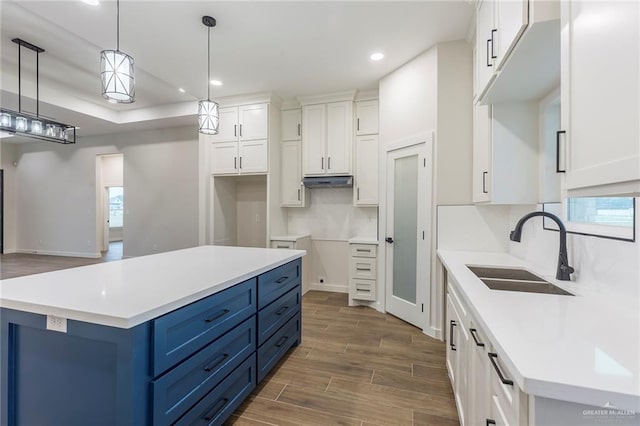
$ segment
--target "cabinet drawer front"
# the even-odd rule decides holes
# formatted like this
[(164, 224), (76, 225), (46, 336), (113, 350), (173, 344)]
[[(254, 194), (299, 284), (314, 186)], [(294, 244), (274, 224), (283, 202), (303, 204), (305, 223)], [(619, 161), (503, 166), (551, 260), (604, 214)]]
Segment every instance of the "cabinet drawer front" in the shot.
[(271, 244), (271, 248), (290, 249), (294, 249), (294, 242), (290, 241), (272, 241)]
[(299, 343), (301, 337), (300, 333), (301, 327), (301, 316), (299, 313), (292, 318), (279, 330), (258, 349), (257, 371), (259, 383), (277, 363), (281, 358), (294, 344)]
[(513, 381), (513, 376), (506, 368), (499, 358), (494, 357), (493, 360), (497, 365), (497, 369), (489, 361), (491, 394), (493, 399), (498, 403), (505, 418), (513, 424), (520, 424), (520, 412), (526, 412), (527, 403), (525, 395), (521, 392), (519, 387), (515, 382), (511, 385), (503, 383), (497, 370), (498, 369), (505, 380), (509, 380)]
[(298, 259), (263, 274), (258, 277), (258, 308), (260, 309), (264, 307), (292, 289), (301, 284), (301, 261)]
[(349, 289), (350, 297), (354, 299), (363, 300), (375, 301), (376, 299), (375, 293), (376, 281), (374, 280), (355, 279), (351, 279), (350, 282)]
[(153, 321), (154, 346), (153, 351), (153, 376), (158, 375), (200, 349), (252, 315), (256, 312), (256, 278), (249, 280), (165, 315)]
[(376, 280), (376, 258), (357, 258), (353, 257), (355, 258), (351, 258), (350, 265), (350, 277), (352, 278)]
[(174, 424), (179, 426), (188, 425), (221, 425), (234, 411), (251, 392), (256, 387), (256, 358), (254, 353), (182, 417)]
[(292, 290), (263, 309), (258, 312), (258, 345), (262, 345), (270, 336), (300, 310), (300, 306), (301, 290), (299, 286)]
[(377, 245), (361, 244), (350, 244), (350, 255), (353, 257), (366, 257), (375, 258), (377, 254)]
[(153, 425), (168, 425), (175, 421), (253, 352), (256, 347), (255, 337), (256, 327), (256, 320), (253, 316), (209, 345), (193, 356), (171, 370), (160, 378), (152, 382), (153, 404)]

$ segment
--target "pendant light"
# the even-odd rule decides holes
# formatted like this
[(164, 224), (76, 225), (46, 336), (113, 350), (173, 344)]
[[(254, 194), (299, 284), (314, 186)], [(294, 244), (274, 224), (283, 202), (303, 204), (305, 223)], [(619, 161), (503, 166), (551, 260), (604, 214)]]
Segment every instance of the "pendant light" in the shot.
[(101, 71), (102, 95), (105, 99), (118, 103), (131, 103), (135, 102), (135, 89), (134, 60), (131, 56), (119, 50), (119, 0), (116, 1), (117, 17), (117, 46), (116, 50), (103, 50), (101, 53), (100, 67)]
[(199, 132), (205, 134), (210, 134), (214, 135), (218, 133), (219, 115), (219, 104), (210, 100), (210, 83), (211, 79), (210, 64), (210, 29), (216, 25), (216, 21), (213, 17), (207, 16), (202, 16), (202, 22), (208, 29), (207, 57), (208, 64), (207, 93), (207, 99), (199, 101), (198, 108)]

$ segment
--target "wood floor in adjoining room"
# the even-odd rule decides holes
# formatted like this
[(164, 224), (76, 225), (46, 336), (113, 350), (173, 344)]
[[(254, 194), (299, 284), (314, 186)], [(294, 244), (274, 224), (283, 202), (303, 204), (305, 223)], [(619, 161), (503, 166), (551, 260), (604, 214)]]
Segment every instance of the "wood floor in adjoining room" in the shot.
[(311, 291), (303, 296), (302, 321), (302, 343), (291, 351), (258, 387), (228, 421), (226, 425), (360, 425), (459, 425), (453, 394), (445, 366), (446, 344), (426, 336), (418, 329), (390, 315), (386, 315), (366, 307), (348, 307), (346, 294)]

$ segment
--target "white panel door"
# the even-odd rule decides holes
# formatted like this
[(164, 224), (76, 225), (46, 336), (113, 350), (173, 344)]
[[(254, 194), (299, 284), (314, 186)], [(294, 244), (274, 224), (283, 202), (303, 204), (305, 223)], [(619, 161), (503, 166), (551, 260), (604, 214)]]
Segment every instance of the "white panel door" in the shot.
[(281, 116), (281, 123), (282, 141), (301, 140), (301, 130), (302, 109), (293, 109), (291, 110), (286, 110), (282, 111)]
[(299, 207), (304, 206), (304, 188), (301, 184), (302, 177), (301, 160), (301, 141), (288, 141), (281, 144), (281, 205), (285, 207)]
[(493, 46), (494, 52), (497, 52), (496, 57), (497, 69), (501, 68), (507, 56), (511, 51), (528, 25), (528, 0), (505, 0), (495, 2), (496, 8), (496, 25), (494, 28), (498, 29), (497, 34), (494, 34), (493, 42), (496, 44)]
[(565, 186), (570, 190), (606, 184), (636, 181), (640, 179), (640, 2), (573, 1), (561, 3), (563, 32), (561, 49), (562, 69), (562, 120), (568, 144), (568, 159)]
[(378, 181), (379, 177), (379, 167), (378, 163), (379, 153), (378, 135), (371, 135), (367, 136), (357, 136), (355, 154), (356, 158), (355, 165), (355, 177), (354, 200), (354, 205), (378, 205), (379, 189)]
[(247, 105), (239, 107), (239, 124), (238, 135), (241, 141), (251, 140), (268, 139), (268, 104), (256, 104), (254, 105)]
[(226, 174), (238, 174), (238, 142), (226, 142), (224, 143), (212, 143), (210, 146), (210, 163), (211, 173), (215, 175)]
[(320, 175), (325, 174), (326, 164), (325, 152), (326, 150), (326, 141), (327, 111), (326, 104), (320, 104), (318, 105), (312, 105), (304, 106), (302, 110), (302, 139), (303, 175)]
[(227, 108), (219, 108), (219, 118), (218, 135), (212, 135), (210, 140), (213, 142), (229, 142), (238, 140), (237, 134), (238, 128), (238, 107), (231, 107)]
[(253, 173), (266, 173), (268, 170), (268, 156), (267, 139), (262, 140), (240, 141), (238, 149), (239, 154), (238, 165), (239, 172), (242, 174)]
[(350, 174), (351, 170), (351, 156), (353, 133), (353, 102), (350, 101), (327, 103), (327, 158), (326, 173), (335, 175)]
[(378, 124), (379, 116), (378, 100), (372, 100), (368, 101), (356, 102), (356, 135), (362, 135), (377, 134), (379, 126)]
[(423, 307), (428, 304), (428, 285), (430, 274), (430, 263), (424, 260), (430, 258), (430, 248), (431, 234), (429, 226), (430, 221), (432, 158), (431, 151), (426, 148), (426, 142), (421, 144), (388, 152), (386, 173), (387, 179), (386, 193), (387, 197), (386, 244), (386, 288), (385, 307), (386, 311), (420, 328), (425, 327), (427, 317)]

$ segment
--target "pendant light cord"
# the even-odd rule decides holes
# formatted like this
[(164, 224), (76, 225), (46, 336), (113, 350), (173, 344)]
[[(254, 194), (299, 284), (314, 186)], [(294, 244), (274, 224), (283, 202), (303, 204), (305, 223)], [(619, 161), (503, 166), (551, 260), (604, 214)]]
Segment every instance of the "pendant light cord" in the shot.
[(117, 37), (117, 51), (119, 51), (119, 0), (117, 0)]
[(207, 46), (208, 56), (207, 55), (208, 61), (208, 77), (207, 86), (208, 90), (207, 95), (207, 100), (210, 101), (210, 94), (211, 78), (210, 67), (211, 69), (210, 54), (210, 33), (211, 27), (208, 27), (208, 42)]

